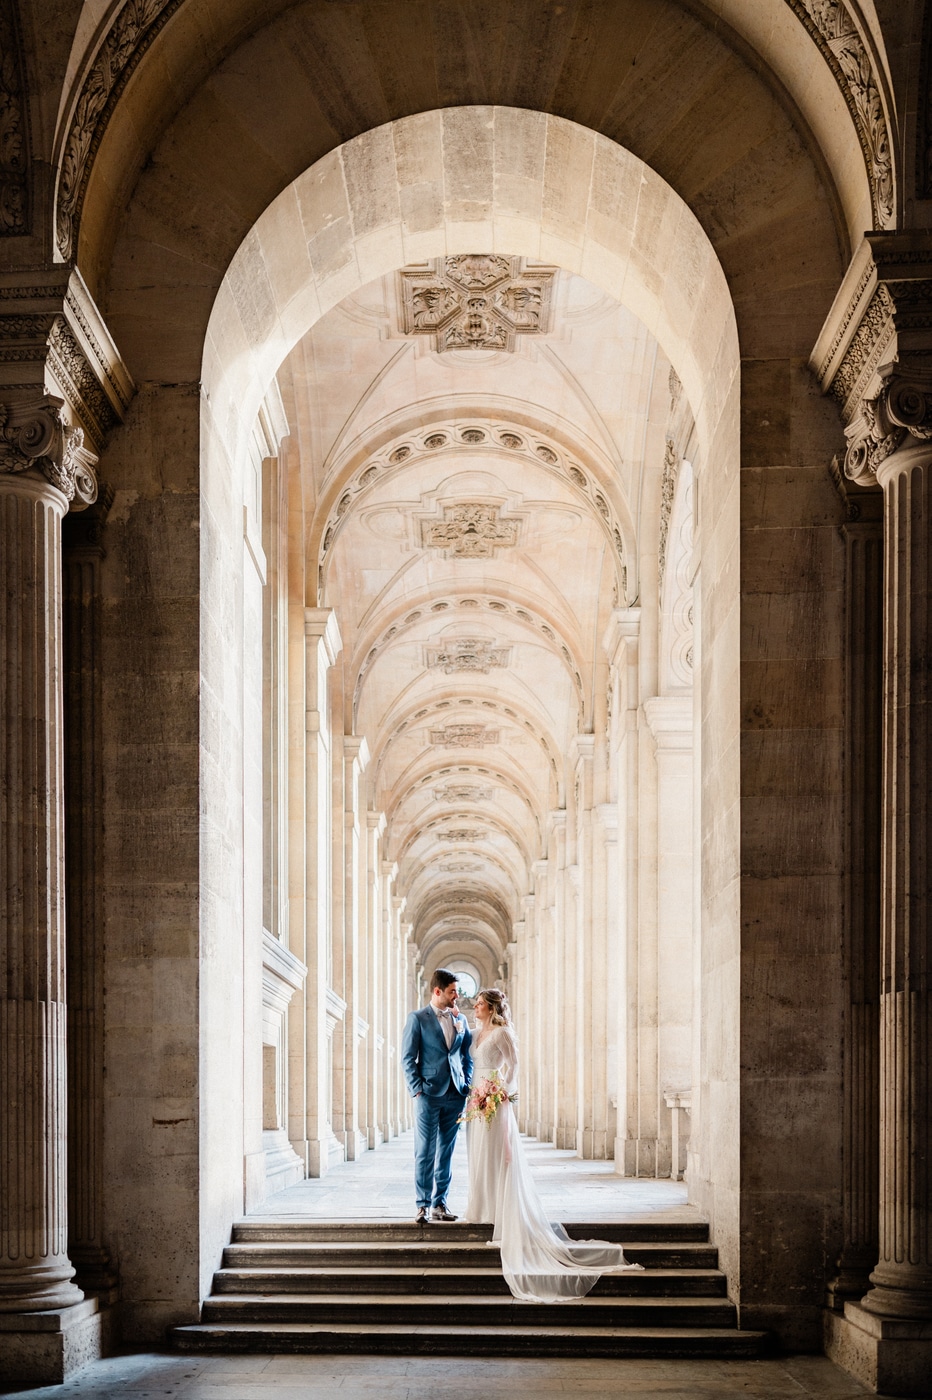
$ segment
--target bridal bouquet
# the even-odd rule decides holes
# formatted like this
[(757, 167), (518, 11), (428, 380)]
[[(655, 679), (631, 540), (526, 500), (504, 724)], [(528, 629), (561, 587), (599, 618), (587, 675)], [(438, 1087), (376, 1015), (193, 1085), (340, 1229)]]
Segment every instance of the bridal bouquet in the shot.
[(517, 1094), (509, 1094), (502, 1083), (499, 1071), (495, 1070), (491, 1076), (472, 1085), (465, 1112), (458, 1121), (466, 1123), (482, 1119), (489, 1127), (502, 1103), (515, 1101)]

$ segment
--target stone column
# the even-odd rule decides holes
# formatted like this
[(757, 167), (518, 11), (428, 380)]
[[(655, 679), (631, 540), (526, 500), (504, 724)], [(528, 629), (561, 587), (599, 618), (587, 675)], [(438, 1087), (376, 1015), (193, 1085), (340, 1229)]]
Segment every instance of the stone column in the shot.
[(101, 534), (108, 502), (99, 501), (92, 509), (66, 517), (63, 535), (64, 768), (67, 799), (65, 806), (65, 856), (67, 947), (66, 966), (68, 1018), (68, 1180), (69, 1254), (81, 1285), (98, 1293), (111, 1290), (117, 1279), (103, 1241), (102, 1209), (103, 1183), (103, 946), (104, 914), (98, 866), (103, 837), (103, 729), (100, 688), (101, 602), (100, 592)]
[(386, 824), (384, 813), (368, 810), (367, 815), (366, 872), (367, 886), (368, 1002), (369, 1031), (367, 1041), (367, 1118), (365, 1129), (369, 1148), (373, 1149), (383, 1142), (383, 1058), (385, 1050), (385, 1014), (387, 969), (384, 953), (381, 882), (381, 860), (380, 847)]
[[(555, 1045), (557, 974), (555, 964), (555, 944), (553, 898), (550, 859), (544, 858), (534, 863), (536, 924), (538, 945), (538, 986), (540, 1030), (537, 1046), (539, 1065), (537, 1076), (537, 1134), (541, 1141), (553, 1142), (555, 1134)], [(553, 844), (552, 833), (548, 842), (548, 850)]]
[(609, 786), (618, 808), (618, 849), (612, 903), (616, 911), (618, 948), (613, 1040), (617, 1051), (613, 1077), (617, 1086), (616, 1133), (614, 1148), (615, 1171), (621, 1175), (638, 1175), (639, 1148), (639, 914), (641, 899), (642, 824), (639, 797), (639, 737), (638, 720), (641, 684), (639, 658), (640, 609), (615, 609), (603, 640), (614, 678), (612, 712), (609, 724)]
[(294, 950), (308, 969), (303, 1014), (289, 1017), (290, 1060), (289, 1136), (310, 1177), (325, 1175), (335, 1145), (330, 1118), (330, 1101), (328, 1024), (332, 1033), (333, 1015), (328, 1016), (328, 994), (331, 972), (330, 924), (331, 918), (331, 742), (328, 699), (328, 674), (342, 647), (335, 614), (327, 609), (306, 609), (303, 690), (303, 716), (304, 768), (301, 801), (295, 803), (293, 849), (301, 848), (302, 885), (296, 893), (302, 903), (303, 942)]
[(654, 1176), (680, 1178), (680, 1162), (672, 1160), (673, 1119), (664, 1096), (690, 1094), (692, 1061), (694, 887), (693, 870), (694, 840), (693, 815), (693, 696), (656, 696), (645, 701), (643, 712), (655, 744), (656, 802), (656, 1003), (656, 1152)]
[(870, 1271), (878, 1256), (879, 1180), (879, 1042), (880, 892), (883, 657), (883, 502), (879, 491), (845, 496), (848, 518), (842, 529), (846, 552), (845, 721), (845, 967), (848, 996), (845, 1033), (843, 1150), (843, 1242), (836, 1275), (828, 1286), (828, 1306), (841, 1311), (846, 1300), (861, 1297), (868, 1288)]
[(847, 474), (857, 480), (873, 474), (884, 490), (884, 651), (880, 1010), (880, 1183), (879, 1258), (861, 1308), (880, 1318), (932, 1320), (932, 1017), (932, 805), (929, 780), (932, 769), (932, 693), (930, 675), (932, 640), (932, 372), (921, 362), (890, 364), (881, 373), (881, 393), (862, 404), (861, 414), (848, 430)]
[(383, 965), (385, 972), (382, 994), (383, 999), (382, 1030), (383, 1038), (380, 1107), (380, 1130), (383, 1143), (397, 1135), (396, 1092), (396, 1071), (399, 1057), (396, 1047), (400, 1042), (401, 1029), (397, 1024), (397, 1004), (396, 989), (399, 975), (397, 950), (392, 919), (393, 884), (397, 873), (397, 866), (386, 860), (381, 860), (380, 905), (380, 923)]
[(47, 396), (0, 407), (0, 675), (0, 838), (4, 871), (0, 887), (0, 1216), (0, 1313), (56, 1310), (82, 1301), (67, 1249), (66, 1122), (66, 1024), (62, 764), (61, 520), (72, 499), (88, 505), (97, 494), (89, 457), (83, 450), (83, 432), (64, 425), (61, 400)]
[(366, 739), (362, 736), (343, 735), (343, 856), (344, 860), (343, 883), (342, 994), (347, 1003), (342, 1051), (342, 1091), (343, 1113), (342, 1136), (346, 1160), (357, 1160), (369, 1146), (362, 1128), (367, 1112), (366, 1040), (368, 1036), (366, 906), (367, 881), (365, 875), (366, 844), (362, 834), (364, 804), (362, 782), (369, 755)]

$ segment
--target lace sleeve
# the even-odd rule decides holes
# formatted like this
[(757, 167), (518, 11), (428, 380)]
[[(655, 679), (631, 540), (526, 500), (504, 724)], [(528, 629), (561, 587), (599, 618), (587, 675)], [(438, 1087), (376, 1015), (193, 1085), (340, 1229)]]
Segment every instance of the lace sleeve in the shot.
[(517, 1086), (518, 1057), (516, 1041), (509, 1029), (502, 1027), (498, 1034), (498, 1044), (496, 1048), (500, 1064), (500, 1071), (502, 1080), (508, 1089), (513, 1092)]

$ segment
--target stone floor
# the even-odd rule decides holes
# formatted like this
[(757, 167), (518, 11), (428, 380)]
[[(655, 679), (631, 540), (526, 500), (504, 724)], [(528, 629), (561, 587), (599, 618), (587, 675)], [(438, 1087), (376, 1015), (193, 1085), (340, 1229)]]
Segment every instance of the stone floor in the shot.
[(823, 1357), (800, 1356), (753, 1362), (629, 1360), (609, 1361), (410, 1359), (386, 1357), (306, 1356), (185, 1357), (148, 1353), (111, 1358), (91, 1365), (64, 1385), (22, 1392), (0, 1392), (5, 1400), (14, 1395), (30, 1400), (152, 1400), (176, 1397), (180, 1400), (332, 1400), (447, 1400), (481, 1393), (520, 1396), (575, 1394), (585, 1397), (623, 1397), (627, 1400), (803, 1400), (853, 1400), (867, 1392)]
[[(410, 1358), (370, 1356), (177, 1356), (159, 1351), (116, 1356), (90, 1365), (64, 1385), (37, 1389), (0, 1392), (0, 1400), (20, 1395), (25, 1400), (152, 1400), (330, 1400), (440, 1400), (490, 1391), (519, 1396), (566, 1394), (632, 1400), (804, 1400), (851, 1400), (868, 1392), (823, 1357), (797, 1356), (754, 1362), (642, 1360), (523, 1360)], [(536, 1181), (553, 1219), (613, 1220), (649, 1217), (680, 1221), (697, 1218), (681, 1182), (619, 1179), (609, 1163), (583, 1162), (569, 1153), (526, 1139)], [(335, 1219), (407, 1219), (413, 1211), (412, 1136), (407, 1134), (357, 1162), (340, 1166), (322, 1180), (306, 1181), (267, 1200), (253, 1215)], [(450, 1203), (455, 1212), (465, 1205), (466, 1153), (462, 1140), (457, 1145)]]
[[(523, 1139), (542, 1198), (553, 1219), (617, 1221), (648, 1216), (679, 1223), (699, 1218), (695, 1208), (687, 1204), (686, 1185), (668, 1180), (627, 1179), (615, 1175), (612, 1162), (582, 1161), (569, 1151), (558, 1150), (547, 1144), (528, 1138)], [(301, 1217), (311, 1219), (410, 1219), (414, 1214), (413, 1133), (408, 1132), (353, 1163), (343, 1164), (321, 1179), (306, 1180), (267, 1199), (252, 1215)], [(465, 1208), (467, 1174), (465, 1134), (461, 1132), (456, 1146), (449, 1205), (456, 1214)]]

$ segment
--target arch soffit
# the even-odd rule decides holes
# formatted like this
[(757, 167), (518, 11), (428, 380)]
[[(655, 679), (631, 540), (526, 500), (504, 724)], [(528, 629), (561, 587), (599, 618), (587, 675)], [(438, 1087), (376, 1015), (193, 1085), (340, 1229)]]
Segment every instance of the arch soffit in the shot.
[(395, 814), (409, 799), (417, 797), (425, 787), (445, 780), (457, 784), (467, 784), (472, 781), (487, 785), (502, 786), (526, 806), (530, 815), (540, 824), (530, 787), (523, 779), (523, 773), (516, 764), (516, 775), (507, 775), (502, 767), (489, 764), (480, 764), (476, 759), (467, 764), (447, 765), (438, 770), (432, 763), (421, 776), (411, 776), (405, 786), (394, 790), (386, 803), (386, 811)]
[[(434, 901), (421, 907), (413, 923), (415, 937), (425, 952), (430, 947), (430, 934), (421, 934), (422, 929), (433, 930), (436, 938), (443, 928), (454, 924), (484, 942), (491, 949), (501, 952), (508, 940), (512, 921), (506, 908), (498, 900), (482, 898), (483, 891), (457, 887), (451, 889)], [(467, 896), (457, 908), (452, 907), (450, 900), (461, 895)]]
[(449, 417), (449, 404), (418, 413), (418, 423), (389, 435), (383, 444), (356, 451), (334, 471), (308, 539), (308, 565), (323, 582), (341, 532), (375, 486), (395, 472), (407, 471), (424, 457), (440, 461), (466, 448), (472, 457), (522, 458), (569, 486), (573, 499), (584, 505), (605, 536), (617, 569), (620, 594), (637, 596), (636, 532), (630, 509), (618, 487), (615, 467), (595, 445), (576, 443), (565, 424), (562, 431), (534, 426), (532, 416), (509, 403), (491, 421), (486, 415), (500, 406), (486, 400), (484, 415)]
[[(474, 863), (481, 860), (484, 869), (471, 871), (476, 878), (488, 879), (501, 877), (501, 888), (492, 885), (493, 892), (513, 896), (515, 885), (515, 872), (508, 869), (505, 863), (497, 853), (475, 850), (467, 844), (448, 854), (462, 863), (464, 857)], [(412, 866), (406, 882), (409, 898), (415, 906), (421, 897), (419, 888), (421, 880), (430, 879), (433, 883), (437, 878), (437, 874), (432, 872), (432, 867), (449, 853), (434, 851), (421, 862)]]
[[(478, 930), (466, 929), (456, 917), (450, 919), (450, 927), (434, 925), (421, 936), (420, 950), (423, 964), (427, 967), (444, 965), (448, 957), (460, 957), (467, 961), (481, 958), (489, 971), (495, 968), (504, 955), (506, 939), (499, 940), (498, 936), (483, 936)], [(441, 957), (440, 950), (446, 950)]]
[(587, 685), (591, 685), (591, 661), (580, 653), (577, 635), (552, 610), (544, 613), (540, 599), (510, 590), (511, 596), (505, 597), (502, 590), (491, 586), (472, 590), (465, 604), (460, 594), (449, 594), (439, 597), (429, 593), (416, 594), (401, 601), (374, 620), (377, 624), (358, 640), (355, 654), (347, 669), (347, 688), (353, 697), (353, 720), (354, 728), (364, 687), (375, 663), (391, 643), (402, 640), (409, 631), (431, 618), (437, 623), (451, 623), (468, 612), (470, 621), (484, 615), (494, 618), (506, 618), (516, 625), (531, 632), (558, 655), (576, 690), (583, 720), (585, 716), (585, 697)]
[[(383, 724), (383, 732), (372, 751), (368, 769), (377, 788), (385, 758), (392, 743), (405, 735), (414, 721), (426, 722), (443, 712), (469, 709), (477, 721), (492, 714), (501, 715), (517, 727), (525, 729), (538, 743), (555, 778), (558, 772), (556, 756), (559, 750), (554, 738), (539, 717), (530, 718), (528, 714), (519, 712), (514, 706), (478, 695), (471, 695), (465, 686), (457, 686), (455, 692), (426, 701), (416, 710), (411, 706), (396, 718), (386, 718)], [(420, 755), (395, 779), (394, 790), (403, 787), (408, 773), (413, 772), (416, 764), (422, 761)]]
[[(515, 825), (497, 812), (473, 812), (457, 810), (439, 816), (419, 825), (416, 830), (409, 832), (403, 839), (400, 845), (393, 853), (393, 858), (402, 866), (411, 850), (419, 841), (428, 842), (433, 839), (432, 833), (438, 833), (452, 822), (466, 820), (481, 821), (483, 829), (487, 828), (503, 837), (517, 850), (518, 856), (517, 868), (529, 870), (532, 857), (524, 835)], [(468, 843), (471, 838), (463, 838), (464, 843)]]
[[(71, 258), (87, 193), (99, 165), (105, 211), (81, 239), (81, 262), (101, 266), (107, 261), (107, 230), (113, 228), (115, 213), (151, 153), (152, 145), (139, 142), (138, 132), (160, 133), (180, 113), (221, 57), (235, 49), (242, 68), (242, 50), (263, 26), (272, 24), (292, 0), (231, 0), (209, 10), (195, 0), (153, 0), (146, 6), (115, 6), (110, 22), (99, 26), (100, 0), (87, 0), (81, 11), (65, 73), (52, 152), (40, 152), (56, 166), (56, 237), (62, 257)], [(863, 208), (867, 191), (876, 198), (892, 154), (900, 149), (892, 125), (893, 104), (886, 78), (889, 66), (873, 1), (861, 0), (861, 12), (843, 2), (819, 8), (807, 0), (763, 0), (751, 7), (743, 0), (689, 0), (687, 7), (699, 16), (704, 26), (766, 66), (772, 83), (815, 137), (827, 165), (840, 173), (838, 194), (853, 242), (867, 223)], [(611, 111), (611, 101), (597, 101), (577, 76), (577, 85), (592, 110)], [(182, 6), (198, 12), (196, 24), (168, 22)], [(152, 81), (149, 68), (172, 74), (172, 82)], [(574, 6), (562, 6), (566, 26), (575, 23)], [(859, 168), (850, 158), (852, 145), (862, 148)], [(370, 82), (366, 85), (385, 102), (380, 84)], [(474, 65), (460, 62), (464, 83)], [(43, 81), (36, 86), (46, 91), (59, 86)], [(241, 97), (254, 96), (246, 79)], [(466, 90), (453, 100), (475, 100)], [(37, 126), (52, 126), (49, 112)], [(838, 120), (846, 106), (850, 120)]]
[[(268, 207), (236, 254), (215, 300), (205, 343), (202, 377), (217, 429), (235, 459), (267, 387), (284, 357), (320, 316), (353, 290), (403, 265), (457, 250), (519, 251), (577, 272), (629, 308), (658, 340), (681, 379), (705, 441), (711, 439), (730, 392), (738, 356), (736, 324), (727, 284), (711, 244), (694, 215), (666, 182), (624, 148), (565, 119), (505, 109), (449, 109), (395, 122), (350, 141), (304, 173)], [(442, 162), (437, 213), (431, 227), (414, 232), (401, 215), (414, 192), (404, 153), (414, 134)], [(492, 148), (493, 182), (491, 197), (475, 203), (475, 221), (458, 219), (459, 193), (468, 191), (470, 172), (464, 163), (464, 138), (484, 134), (488, 126), (502, 135)], [(517, 137), (525, 158), (541, 172), (527, 212), (515, 214), (515, 201), (504, 193)], [(320, 224), (346, 232), (337, 252), (320, 244)], [(364, 189), (357, 187), (358, 163), (364, 163), (371, 177)], [(567, 169), (585, 172), (584, 179), (565, 180)]]

